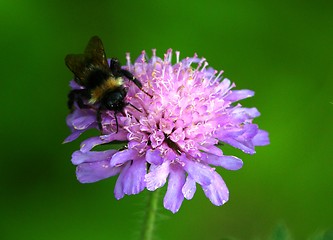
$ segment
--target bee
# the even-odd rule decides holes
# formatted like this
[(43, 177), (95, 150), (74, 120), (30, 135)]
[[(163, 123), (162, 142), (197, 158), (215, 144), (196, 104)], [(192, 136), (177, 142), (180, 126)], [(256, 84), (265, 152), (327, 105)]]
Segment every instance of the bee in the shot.
[(117, 58), (111, 58), (109, 66), (102, 41), (98, 36), (93, 36), (89, 41), (83, 54), (70, 54), (65, 57), (65, 62), (67, 66), (74, 75), (74, 81), (85, 88), (71, 90), (68, 96), (68, 106), (71, 110), (75, 101), (81, 109), (88, 106), (83, 100), (89, 104), (99, 103), (99, 106), (97, 110), (97, 120), (100, 130), (102, 130), (101, 121), (101, 112), (104, 110), (109, 110), (114, 111), (114, 116), (116, 121), (117, 133), (118, 131), (118, 126), (117, 113), (123, 112), (124, 108), (128, 105), (130, 105), (140, 112), (142, 112), (130, 103), (124, 101), (127, 94), (127, 90), (124, 86), (124, 78), (125, 78), (133, 82), (139, 89), (152, 98), (152, 95), (143, 90), (141, 82), (137, 79), (127, 70), (121, 68), (121, 64)]

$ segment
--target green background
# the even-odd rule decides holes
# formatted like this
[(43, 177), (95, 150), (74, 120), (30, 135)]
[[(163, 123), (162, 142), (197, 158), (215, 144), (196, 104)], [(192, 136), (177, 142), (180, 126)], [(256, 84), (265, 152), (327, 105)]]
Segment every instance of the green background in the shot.
[(134, 60), (145, 48), (149, 54), (153, 47), (161, 57), (168, 48), (181, 51), (181, 57), (192, 56), (194, 52), (206, 58), (211, 66), (225, 71), (224, 76), (237, 83), (237, 89), (253, 89), (256, 93), (255, 97), (241, 102), (246, 107), (256, 106), (262, 114), (256, 121), (262, 128), (270, 132), (271, 145), (257, 148), (257, 154), (250, 156), (229, 147), (224, 148), (226, 153), (241, 157), (244, 161), (244, 168), (235, 172), (218, 169), (228, 185), (230, 192), (230, 201), (222, 207), (213, 206), (200, 189), (191, 201), (184, 201), (180, 211), (175, 215), (163, 209), (161, 198), (159, 204), (161, 210), (156, 233), (159, 239), (222, 239), (228, 235), (242, 239), (267, 238), (276, 224), (283, 221), (295, 239), (305, 239), (313, 233), (333, 227), (333, 140), (333, 6), (332, 1), (247, 1), (243, 0), (227, 1), (181, 1), (177, 0), (159, 1), (36, 1), (2, 0), (0, 4), (1, 88), (1, 153), (0, 170), (1, 214), (0, 227), (1, 239), (69, 239), (138, 239), (145, 205), (146, 192), (117, 201), (112, 194), (116, 177), (93, 184), (79, 184), (75, 176), (75, 168), (70, 162), (71, 154), (89, 134), (70, 144), (61, 144), (69, 132), (64, 120), (68, 112), (66, 106), (68, 83), (72, 76), (64, 63), (64, 56), (69, 53), (81, 53), (90, 37), (97, 34), (102, 37), (108, 57), (117, 56), (124, 62), (126, 52), (130, 51)]

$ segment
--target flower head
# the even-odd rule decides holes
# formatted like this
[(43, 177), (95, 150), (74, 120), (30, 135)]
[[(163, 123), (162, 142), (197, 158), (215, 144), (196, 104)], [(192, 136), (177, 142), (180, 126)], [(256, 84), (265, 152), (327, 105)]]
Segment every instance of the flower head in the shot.
[[(225, 183), (214, 167), (218, 166), (230, 170), (239, 170), (244, 163), (237, 157), (224, 155), (223, 151), (218, 147), (221, 142), (240, 149), (244, 152), (250, 154), (255, 154), (255, 146), (265, 145), (269, 143), (268, 133), (260, 129), (251, 121), (260, 114), (256, 108), (245, 108), (235, 102), (253, 96), (254, 92), (250, 90), (231, 90), (236, 86), (226, 78), (222, 80), (222, 73), (208, 67), (206, 60), (196, 56), (179, 61), (179, 52), (176, 52), (176, 63), (172, 64), (172, 51), (168, 50), (163, 59), (157, 57), (153, 50), (153, 56), (149, 59), (144, 51), (132, 65), (128, 53), (126, 69), (142, 82), (144, 90), (153, 96), (152, 98), (129, 81), (124, 84), (128, 90), (126, 100), (130, 104), (125, 109), (123, 113), (115, 115), (113, 111), (104, 111), (101, 115), (102, 134), (88, 139), (82, 142), (80, 150), (73, 153), (72, 158), (73, 164), (77, 165), (77, 177), (80, 182), (85, 183), (95, 182), (119, 174), (114, 191), (115, 197), (120, 200), (124, 195), (136, 194), (147, 188), (150, 192), (160, 188), (168, 182), (167, 191), (164, 198), (164, 207), (174, 213), (178, 211), (184, 199), (191, 199), (194, 195), (198, 183), (212, 203), (219, 206), (228, 201), (229, 192)], [(93, 103), (90, 108), (81, 109), (75, 104), (75, 110), (67, 117), (67, 123), (73, 132), (65, 141), (73, 141), (83, 132), (92, 128), (98, 128), (96, 117), (96, 107)], [(93, 151), (95, 146), (113, 142), (114, 141), (126, 141), (126, 148), (119, 150)], [(71, 85), (72, 89), (83, 88), (72, 81)], [(116, 131), (116, 116), (120, 131)]]

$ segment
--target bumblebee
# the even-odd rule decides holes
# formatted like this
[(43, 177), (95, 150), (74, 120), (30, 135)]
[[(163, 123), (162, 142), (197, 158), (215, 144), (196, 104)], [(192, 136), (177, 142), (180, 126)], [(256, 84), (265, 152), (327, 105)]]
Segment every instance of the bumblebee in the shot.
[(65, 57), (65, 62), (67, 66), (74, 74), (74, 81), (85, 88), (81, 89), (76, 89), (71, 91), (68, 95), (68, 106), (71, 110), (75, 101), (80, 108), (88, 107), (88, 104), (100, 103), (97, 112), (97, 121), (101, 130), (102, 130), (101, 121), (101, 112), (104, 110), (109, 110), (114, 111), (114, 116), (116, 121), (117, 133), (118, 131), (118, 126), (117, 113), (123, 112), (124, 108), (128, 105), (130, 105), (140, 112), (140, 110), (131, 104), (124, 101), (128, 91), (123, 85), (125, 78), (133, 82), (138, 88), (149, 96), (152, 97), (151, 95), (143, 90), (141, 82), (133, 76), (133, 74), (126, 70), (121, 68), (121, 65), (117, 58), (112, 58), (109, 66), (105, 53), (102, 41), (98, 36), (93, 36), (89, 41), (87, 46), (83, 54), (70, 54)]

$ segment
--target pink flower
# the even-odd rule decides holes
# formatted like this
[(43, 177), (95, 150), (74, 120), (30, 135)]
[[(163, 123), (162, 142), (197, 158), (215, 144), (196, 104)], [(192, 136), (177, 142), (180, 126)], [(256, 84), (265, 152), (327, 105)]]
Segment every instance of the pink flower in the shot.
[[(116, 198), (120, 199), (126, 194), (137, 194), (146, 188), (151, 191), (161, 188), (168, 181), (167, 191), (164, 197), (164, 207), (174, 213), (178, 211), (184, 199), (191, 199), (194, 195), (198, 183), (212, 203), (219, 206), (228, 201), (229, 191), (221, 176), (216, 172), (214, 167), (218, 166), (230, 170), (239, 170), (243, 164), (240, 158), (232, 156), (226, 156), (219, 147), (219, 143), (228, 144), (250, 154), (256, 153), (254, 147), (269, 144), (268, 133), (260, 129), (251, 121), (260, 114), (256, 108), (245, 108), (235, 102), (253, 96), (254, 92), (250, 90), (230, 90), (236, 86), (227, 79), (221, 79), (222, 71), (218, 75), (216, 70), (209, 68), (205, 59), (196, 56), (179, 61), (179, 52), (176, 52), (176, 63), (172, 64), (172, 50), (168, 50), (163, 59), (157, 57), (154, 50), (153, 55), (149, 60), (144, 51), (132, 65), (128, 53), (127, 58), (127, 65), (122, 67), (128, 70), (141, 81), (144, 90), (153, 96), (152, 98), (140, 90), (132, 82), (126, 81), (125, 85), (128, 89), (126, 100), (132, 104), (126, 107), (123, 115), (117, 114), (119, 130), (116, 134), (116, 123), (113, 112), (109, 111), (102, 112), (102, 135), (86, 139), (81, 145), (81, 149), (73, 153), (72, 158), (73, 164), (77, 165), (77, 177), (80, 182), (87, 183), (98, 181), (119, 174), (114, 193)], [(81, 109), (76, 105), (74, 112), (68, 116), (67, 123), (73, 132), (65, 141), (73, 141), (83, 132), (91, 128), (98, 128), (96, 117), (96, 106), (86, 109)], [(126, 149), (116, 150), (97, 151), (91, 150), (96, 146), (115, 141), (126, 141)], [(72, 81), (72, 88), (81, 88)]]

